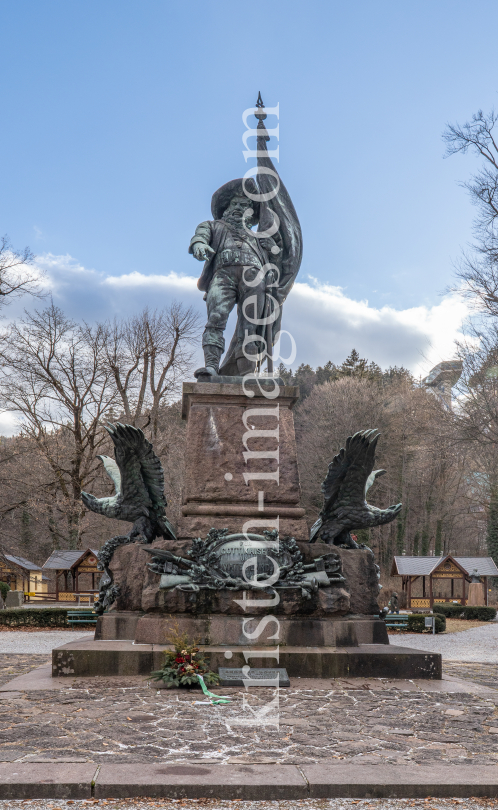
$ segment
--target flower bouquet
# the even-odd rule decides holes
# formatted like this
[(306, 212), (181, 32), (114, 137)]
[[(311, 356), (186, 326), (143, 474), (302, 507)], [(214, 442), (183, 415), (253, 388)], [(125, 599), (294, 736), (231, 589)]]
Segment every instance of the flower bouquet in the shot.
[(186, 687), (199, 686), (198, 674), (202, 676), (206, 684), (218, 684), (220, 680), (219, 676), (210, 670), (208, 663), (194, 641), (189, 641), (187, 633), (180, 634), (176, 625), (167, 639), (173, 646), (174, 650), (165, 651), (165, 659), (162, 669), (152, 672), (150, 677), (154, 680), (164, 682), (167, 687)]

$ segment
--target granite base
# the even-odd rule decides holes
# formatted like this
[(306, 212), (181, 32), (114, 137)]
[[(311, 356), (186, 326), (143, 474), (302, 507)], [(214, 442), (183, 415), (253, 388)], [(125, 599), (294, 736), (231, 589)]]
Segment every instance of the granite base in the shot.
[(278, 633), (279, 646), (353, 647), (363, 644), (389, 645), (389, 641), (385, 621), (373, 616), (348, 616), (333, 619), (301, 616), (285, 617), (246, 617), (238, 615), (206, 614), (173, 614), (128, 612), (114, 611), (99, 617), (95, 635), (95, 640), (132, 640), (137, 644), (167, 644), (173, 625), (202, 644), (226, 647), (246, 646), (251, 634), (259, 646), (275, 646), (275, 633)]
[[(277, 663), (281, 667), (285, 667), (290, 677), (325, 678), (340, 678), (363, 677), (374, 678), (431, 679), (440, 680), (442, 676), (441, 655), (402, 647), (381, 644), (352, 647), (278, 647), (278, 659), (267, 656), (267, 652), (255, 647), (240, 648), (232, 650), (219, 646), (200, 646), (201, 651), (208, 655), (212, 670), (217, 671), (220, 666), (242, 667), (248, 663), (254, 667), (270, 668)], [(148, 675), (163, 665), (164, 651), (171, 648), (166, 645), (152, 644), (138, 644), (132, 641), (91, 640), (71, 642), (53, 650), (52, 657), (52, 677), (75, 677)]]

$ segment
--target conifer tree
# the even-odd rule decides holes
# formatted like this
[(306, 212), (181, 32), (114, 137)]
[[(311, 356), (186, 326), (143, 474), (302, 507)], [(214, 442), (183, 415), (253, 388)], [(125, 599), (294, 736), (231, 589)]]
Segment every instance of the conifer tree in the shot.
[(293, 377), (293, 384), (300, 386), (300, 393), (302, 398), (309, 396), (316, 382), (314, 369), (308, 364), (301, 364), (296, 371)]
[(396, 550), (398, 555), (402, 554), (404, 550), (404, 542), (406, 526), (407, 514), (408, 510), (405, 505), (405, 507), (397, 518), (396, 537)]
[(436, 524), (435, 545), (435, 556), (438, 557), (442, 555), (442, 520), (438, 519)]
[(20, 541), (20, 546), (21, 550), (25, 553), (29, 552), (32, 542), (33, 538), (31, 528), (31, 517), (28, 511), (24, 508), (21, 514)]
[(293, 377), (291, 368), (288, 371), (284, 364), (281, 362), (278, 367), (277, 371), (279, 376), (283, 381), (287, 385), (293, 385)]
[(366, 379), (373, 380), (381, 377), (382, 372), (379, 366), (373, 362), (368, 362), (365, 358), (361, 358), (354, 348), (336, 373), (340, 377), (355, 377), (361, 379)]
[(430, 541), (429, 529), (427, 525), (422, 529), (421, 538), (421, 556), (428, 556)]
[(489, 508), (487, 531), (487, 548), (489, 556), (491, 556), (498, 566), (498, 486), (495, 486), (492, 491)]
[(337, 379), (337, 369), (335, 365), (330, 360), (322, 367), (318, 366), (316, 370), (316, 384), (320, 385), (330, 381), (330, 380)]

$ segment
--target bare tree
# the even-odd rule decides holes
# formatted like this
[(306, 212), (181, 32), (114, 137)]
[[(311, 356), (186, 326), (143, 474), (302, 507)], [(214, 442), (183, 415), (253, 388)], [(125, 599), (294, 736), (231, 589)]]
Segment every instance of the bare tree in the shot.
[(182, 478), (184, 429), (179, 408), (171, 402), (176, 398), (181, 380), (188, 371), (198, 326), (197, 314), (175, 303), (161, 312), (144, 311), (136, 317), (92, 326), (71, 321), (53, 303), (45, 309), (28, 315), (5, 328), (0, 349), (0, 406), (18, 415), (21, 434), (8, 449), (0, 447), (0, 481), (3, 469), (10, 483), (0, 494), (0, 518), (4, 517), (0, 538), (7, 543), (14, 542), (16, 532), (27, 536), (28, 517), (36, 525), (38, 537), (50, 548), (79, 547), (85, 534), (104, 540), (111, 527), (97, 516), (93, 519), (82, 506), (80, 495), (82, 488), (104, 495), (111, 494), (111, 485), (96, 457), (100, 453), (112, 454), (112, 446), (102, 423), (118, 418), (147, 430), (164, 465), (171, 516), (176, 517), (179, 510)]
[(436, 552), (462, 550), (477, 554), (479, 539), (475, 516), (468, 511), (475, 495), (470, 493), (467, 448), (459, 445), (455, 438), (455, 423), (438, 399), (422, 387), (417, 386), (405, 374), (386, 386), (382, 379), (370, 380), (352, 376), (315, 386), (311, 394), (296, 410), (298, 456), (303, 498), (309, 524), (313, 522), (322, 504), (320, 489), (328, 464), (344, 443), (348, 435), (365, 428), (377, 428), (383, 433), (378, 447), (376, 466), (387, 470), (388, 474), (380, 478), (371, 494), (372, 502), (382, 507), (401, 501), (404, 508), (395, 522), (373, 530), (358, 538), (376, 550), (385, 577), (389, 570), (394, 554), (427, 554), (431, 551)]
[(13, 300), (26, 294), (39, 297), (43, 294), (40, 284), (40, 273), (33, 268), (34, 255), (28, 247), (21, 251), (15, 250), (12, 246), (8, 237), (4, 236), (0, 240), (0, 309)]
[(457, 272), (458, 283), (455, 288), (467, 298), (477, 310), (487, 315), (498, 316), (498, 143), (496, 126), (498, 121), (498, 114), (493, 109), (488, 115), (479, 110), (465, 125), (453, 124), (448, 125), (443, 135), (447, 145), (447, 155), (470, 152), (478, 156), (483, 162), (482, 168), (467, 181), (462, 184), (468, 192), (477, 212), (474, 222), (475, 242), (470, 253), (465, 254)]
[(45, 486), (51, 497), (46, 500), (53, 512), (52, 516), (61, 534), (61, 517), (65, 527), (65, 544), (76, 549), (80, 538), (83, 510), (80, 498), (81, 490), (90, 485), (95, 477), (97, 464), (95, 457), (105, 440), (101, 421), (117, 401), (113, 374), (106, 361), (106, 334), (102, 327), (73, 323), (52, 303), (49, 307), (9, 326), (1, 350), (0, 402), (4, 408), (18, 414), (23, 435), (31, 439), (45, 463)]
[(159, 428), (159, 417), (161, 406), (175, 397), (178, 393), (181, 382), (190, 368), (194, 349), (194, 343), (199, 334), (200, 318), (194, 310), (175, 302), (161, 311), (150, 311), (147, 307), (138, 315), (123, 321), (113, 320), (102, 325), (102, 331), (105, 336), (105, 348), (106, 360), (113, 376), (126, 423), (150, 429), (153, 440), (157, 439)]
[(459, 395), (454, 417), (458, 425), (458, 437), (460, 441), (472, 443), (482, 451), (484, 447), (489, 445), (496, 446), (498, 439), (498, 323), (489, 322), (486, 329), (477, 330), (474, 326), (470, 328), (471, 334), (468, 339), (459, 343), (457, 349), (463, 364), (463, 369), (461, 377), (457, 384)]

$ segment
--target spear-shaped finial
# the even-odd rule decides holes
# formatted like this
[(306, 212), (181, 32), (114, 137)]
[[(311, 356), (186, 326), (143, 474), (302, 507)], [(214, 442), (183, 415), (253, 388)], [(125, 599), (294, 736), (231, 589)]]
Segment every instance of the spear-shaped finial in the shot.
[(259, 91), (257, 100), (256, 105), (257, 112), (255, 112), (255, 116), (258, 120), (258, 128), (265, 128), (263, 122), (267, 117), (266, 113), (264, 111), (264, 104), (261, 95)]
[[(266, 129), (263, 121), (267, 118), (267, 114), (264, 111), (265, 107), (261, 96), (261, 92), (259, 90), (258, 94), (258, 98), (256, 104), (256, 108), (258, 111), (254, 113), (256, 118), (258, 119), (258, 124), (257, 129)], [(266, 136), (266, 140), (270, 140), (268, 136)]]

